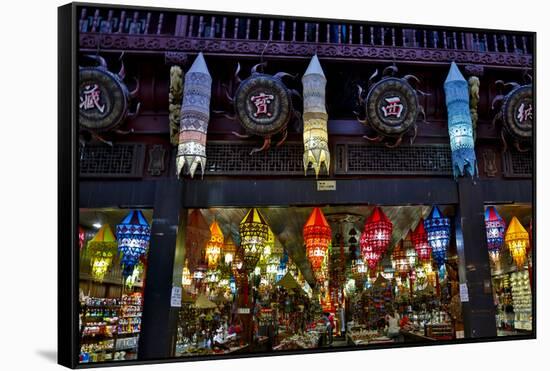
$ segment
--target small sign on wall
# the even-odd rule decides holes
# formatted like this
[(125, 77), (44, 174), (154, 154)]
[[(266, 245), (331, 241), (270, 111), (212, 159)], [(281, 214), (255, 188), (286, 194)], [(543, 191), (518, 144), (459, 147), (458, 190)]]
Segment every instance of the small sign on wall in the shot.
[(459, 287), (460, 287), (460, 298), (461, 302), (469, 302), (468, 288), (466, 283), (461, 283)]
[(250, 314), (250, 308), (238, 308), (238, 314)]
[(171, 307), (181, 307), (182, 297), (182, 287), (174, 286), (172, 287), (171, 296)]
[(317, 191), (335, 191), (336, 189), (336, 181), (332, 180), (323, 180), (321, 181), (317, 181)]

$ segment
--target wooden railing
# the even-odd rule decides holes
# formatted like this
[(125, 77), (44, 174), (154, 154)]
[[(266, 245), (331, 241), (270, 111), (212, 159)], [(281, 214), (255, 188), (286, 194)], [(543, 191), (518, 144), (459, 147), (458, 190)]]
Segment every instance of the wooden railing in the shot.
[(179, 14), (172, 13), (97, 9), (81, 8), (79, 27), (81, 33), (107, 33), (137, 35), (162, 35), (194, 38), (248, 40), (253, 41), (283, 41), (396, 47), (459, 50), (523, 54), (532, 54), (532, 41), (530, 36), (514, 33), (476, 32), (462, 32), (454, 30), (395, 27), (387, 27), (365, 23), (344, 23), (295, 21), (269, 18), (213, 15)]

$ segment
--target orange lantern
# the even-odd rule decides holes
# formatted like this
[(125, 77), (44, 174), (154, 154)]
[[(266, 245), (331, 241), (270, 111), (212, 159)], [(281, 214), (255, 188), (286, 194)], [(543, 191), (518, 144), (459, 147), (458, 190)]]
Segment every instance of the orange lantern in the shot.
[(325, 258), (332, 235), (331, 229), (325, 217), (320, 208), (314, 208), (307, 221), (303, 229), (304, 242), (306, 246), (307, 257), (311, 264), (314, 271), (319, 270)]
[(516, 265), (519, 269), (523, 268), (526, 258), (526, 252), (529, 245), (529, 235), (526, 229), (522, 225), (515, 215), (510, 222), (505, 235), (505, 243), (511, 254)]
[(224, 238), (223, 233), (220, 228), (217, 222), (215, 220), (210, 226), (210, 231), (211, 235), (210, 239), (206, 245), (206, 256), (208, 264), (209, 269), (215, 270), (218, 265), (221, 253), (222, 248), (224, 244)]

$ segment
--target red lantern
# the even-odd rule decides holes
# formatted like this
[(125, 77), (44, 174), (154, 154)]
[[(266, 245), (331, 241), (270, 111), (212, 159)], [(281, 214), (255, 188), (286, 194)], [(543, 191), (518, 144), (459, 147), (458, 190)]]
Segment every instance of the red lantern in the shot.
[(411, 237), (414, 248), (415, 249), (420, 263), (426, 263), (430, 261), (431, 257), (431, 247), (428, 241), (427, 237), (427, 233), (424, 227), (424, 222), (423, 218), (421, 218), (416, 228), (413, 232)]
[(307, 257), (311, 264), (314, 271), (319, 270), (327, 253), (328, 247), (331, 241), (332, 234), (331, 229), (325, 217), (320, 208), (314, 208), (305, 225), (303, 231), (304, 240), (306, 247)]
[(361, 253), (367, 262), (369, 269), (373, 270), (382, 256), (386, 251), (391, 240), (393, 226), (391, 222), (384, 213), (380, 207), (375, 207), (371, 215), (367, 218), (363, 232), (360, 239)]

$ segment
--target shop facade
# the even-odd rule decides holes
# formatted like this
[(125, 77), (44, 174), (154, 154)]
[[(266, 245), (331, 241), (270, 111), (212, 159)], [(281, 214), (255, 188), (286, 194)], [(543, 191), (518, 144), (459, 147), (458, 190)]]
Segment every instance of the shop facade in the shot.
[[(93, 111), (110, 103), (120, 113), (111, 127), (93, 115), (81, 133), (79, 189), (80, 224), (82, 228), (79, 284), (81, 300), (81, 362), (164, 359), (174, 357), (220, 357), (242, 354), (393, 345), (397, 342), (424, 344), (435, 342), (534, 336), (534, 245), (533, 138), (510, 125), (505, 108), (516, 103), (520, 130), (526, 131), (527, 116), (533, 123), (533, 101), (512, 92), (529, 86), (533, 68), (533, 40), (530, 34), (341, 22), (324, 22), (220, 14), (84, 8), (79, 9), (79, 65), (92, 69), (100, 66), (118, 76), (126, 88), (125, 103), (94, 101), (91, 82), (81, 93), (81, 109)], [(279, 75), (278, 92), (291, 96), (282, 125), (265, 135), (250, 135), (266, 101), (253, 101), (249, 118), (240, 118), (235, 101), (258, 73), (271, 81)], [(459, 158), (477, 162), (457, 167), (456, 138), (449, 129), (455, 101), (450, 99), (455, 67), (466, 85), (471, 148)], [(430, 220), (439, 217), (446, 225), (442, 258), (430, 253), (422, 259), (414, 237), (421, 223), (430, 234)], [(126, 222), (148, 228), (147, 238), (137, 239), (147, 250), (128, 249), (133, 257), (130, 271), (122, 260), (119, 226)], [(330, 231), (325, 245), (310, 254), (305, 229), (318, 207)], [(364, 231), (377, 213), (392, 226), (384, 246), (374, 257)], [(254, 260), (244, 227), (247, 218), (267, 226), (261, 245), (267, 252)], [(186, 81), (199, 81), (193, 91), (201, 91), (200, 81), (210, 82), (207, 110), (196, 103), (186, 112)], [(95, 239), (99, 246), (111, 246), (112, 256), (99, 258), (89, 246)], [(205, 133), (179, 124), (186, 119), (207, 122)], [(486, 220), (488, 213), (502, 218), (489, 237)], [(189, 140), (205, 145), (205, 151), (187, 152)], [(390, 332), (395, 312), (399, 318), (399, 336)], [(317, 141), (307, 142), (304, 130), (317, 130)], [(241, 247), (245, 272), (234, 264)], [(190, 71), (210, 76), (202, 79), (183, 78)], [(321, 87), (323, 77), (327, 88), (308, 97), (308, 90)], [(322, 71), (310, 68), (315, 54)], [(312, 155), (304, 167), (304, 153), (310, 148)], [(321, 80), (310, 82), (305, 77), (311, 72)], [(384, 83), (392, 80), (394, 84), (389, 96)], [(369, 99), (378, 94), (374, 110), (369, 105)], [(405, 126), (396, 133), (384, 128)], [(398, 120), (400, 115), (414, 118), (406, 122)]]

